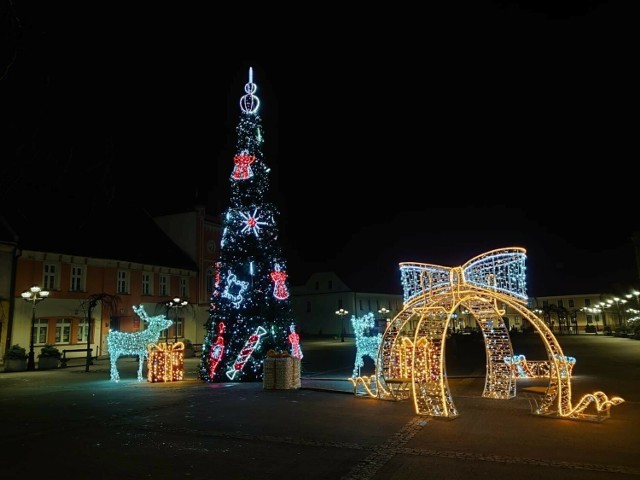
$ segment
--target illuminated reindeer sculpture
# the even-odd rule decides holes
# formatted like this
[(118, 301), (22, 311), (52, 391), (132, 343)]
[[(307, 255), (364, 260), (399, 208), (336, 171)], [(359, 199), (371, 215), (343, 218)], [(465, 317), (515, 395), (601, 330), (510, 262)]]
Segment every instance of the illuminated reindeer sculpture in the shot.
[(368, 356), (374, 361), (374, 365), (377, 365), (378, 350), (382, 339), (382, 334), (378, 333), (373, 336), (364, 335), (375, 326), (374, 317), (372, 313), (368, 313), (361, 317), (357, 318), (353, 315), (351, 321), (355, 333), (356, 345), (356, 355), (352, 378), (356, 378), (360, 376), (361, 367), (364, 366), (364, 357)]
[(117, 361), (120, 356), (125, 355), (137, 355), (139, 364), (137, 372), (137, 377), (138, 381), (142, 381), (143, 377), (142, 373), (144, 360), (147, 358), (148, 352), (147, 346), (158, 341), (161, 332), (170, 327), (174, 323), (163, 315), (148, 317), (143, 305), (139, 307), (133, 306), (133, 310), (144, 322), (148, 323), (147, 329), (142, 331), (130, 333), (115, 331), (110, 331), (108, 335), (108, 350), (110, 358), (110, 373), (112, 381), (118, 382), (120, 378), (117, 366)]

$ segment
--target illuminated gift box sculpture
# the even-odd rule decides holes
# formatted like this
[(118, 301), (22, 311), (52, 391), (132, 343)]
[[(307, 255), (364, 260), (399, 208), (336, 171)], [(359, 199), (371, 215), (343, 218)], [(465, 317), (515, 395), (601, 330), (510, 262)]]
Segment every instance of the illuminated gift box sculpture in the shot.
[(300, 375), (300, 370), (301, 360), (286, 353), (280, 353), (270, 350), (267, 355), (264, 361), (263, 384), (263, 389), (295, 389), (300, 388), (301, 384)]
[(147, 378), (149, 382), (160, 382), (179, 381), (184, 379), (184, 345), (181, 341), (172, 344), (162, 343), (158, 344), (152, 343), (148, 345)]
[[(404, 262), (399, 265), (404, 296), (403, 310), (389, 323), (384, 333), (377, 355), (375, 379), (362, 379), (365, 384), (372, 383), (371, 394), (384, 399), (401, 399), (413, 397), (416, 414), (452, 418), (459, 416), (450, 392), (446, 374), (444, 348), (448, 328), (458, 309), (464, 309), (474, 318), (482, 333), (486, 352), (486, 376), (483, 397), (497, 399), (509, 399), (516, 396), (516, 376), (513, 366), (509, 362), (514, 356), (508, 330), (503, 318), (506, 307), (518, 314), (538, 332), (546, 350), (549, 361), (549, 382), (536, 405), (534, 414), (569, 419), (607, 419), (611, 407), (625, 402), (621, 397), (608, 398), (602, 391), (586, 394), (574, 405), (571, 396), (571, 371), (574, 359), (564, 355), (559, 343), (548, 326), (527, 307), (525, 272), (526, 251), (522, 248), (514, 247), (493, 250), (473, 258), (461, 266), (455, 268), (429, 264)], [(596, 414), (587, 413), (587, 407), (594, 407)]]

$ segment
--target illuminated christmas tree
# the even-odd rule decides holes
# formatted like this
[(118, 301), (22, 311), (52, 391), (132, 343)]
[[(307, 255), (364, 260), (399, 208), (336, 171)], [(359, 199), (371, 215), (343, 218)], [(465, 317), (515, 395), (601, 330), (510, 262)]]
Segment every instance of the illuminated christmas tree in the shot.
[(269, 168), (264, 162), (261, 148), (264, 140), (258, 110), (260, 102), (255, 94), (257, 87), (253, 82), (253, 70), (249, 69), (249, 82), (245, 86), (245, 94), (240, 101), (241, 114), (236, 130), (237, 138), (233, 169), (230, 178), (231, 186), (230, 205), (224, 214), (220, 254), (211, 291), (211, 306), (204, 339), (200, 367), (200, 378), (206, 382), (257, 381), (263, 379), (263, 362), (268, 351), (284, 352), (289, 350), (289, 338), (292, 313), (287, 277), (287, 270), (279, 242), (276, 220), (277, 210), (267, 199)]

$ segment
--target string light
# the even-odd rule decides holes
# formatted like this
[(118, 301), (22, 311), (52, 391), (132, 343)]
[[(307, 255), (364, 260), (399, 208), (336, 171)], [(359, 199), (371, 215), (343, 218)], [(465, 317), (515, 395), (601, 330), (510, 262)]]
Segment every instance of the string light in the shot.
[(236, 126), (236, 147), (230, 179), (230, 203), (223, 217), (223, 225), (215, 280), (210, 298), (210, 309), (203, 340), (199, 377), (206, 382), (227, 381), (254, 381), (263, 379), (265, 353), (270, 350), (283, 352), (289, 348), (288, 334), (293, 314), (287, 282), (287, 265), (278, 242), (277, 209), (267, 200), (270, 168), (265, 164), (262, 146), (265, 138), (258, 113), (260, 102), (256, 94), (257, 88), (250, 68), (249, 79), (244, 88), (245, 93), (240, 100), (241, 115)]
[[(547, 378), (551, 375), (552, 365), (549, 361), (535, 361), (527, 360), (525, 355), (506, 356), (504, 358), (504, 362), (508, 365), (515, 369), (515, 375), (519, 378)], [(568, 370), (560, 372), (561, 375), (571, 375), (576, 361), (575, 357), (565, 356), (565, 362), (568, 367)]]
[[(548, 374), (549, 384), (535, 413), (544, 416), (584, 420), (607, 417), (611, 407), (623, 403), (624, 399), (616, 396), (611, 398), (600, 391), (584, 395), (574, 406), (571, 396), (571, 374), (575, 359), (564, 355), (557, 340), (547, 325), (526, 306), (525, 250), (517, 247), (493, 250), (474, 258), (460, 267), (452, 268), (429, 264), (401, 263), (400, 268), (405, 301), (403, 310), (391, 321), (384, 334), (378, 352), (376, 375), (369, 391), (378, 398), (393, 399), (413, 397), (416, 414), (454, 418), (458, 413), (451, 396), (444, 368), (444, 347), (449, 325), (460, 306), (475, 318), (483, 335), (487, 360), (485, 386), (482, 397), (508, 400), (516, 395), (516, 374), (512, 364), (522, 363), (523, 357), (514, 356), (507, 328), (503, 316), (507, 307), (521, 316), (538, 332), (547, 352), (549, 361), (545, 367)], [(590, 405), (596, 409), (595, 415), (586, 410)]]
[(143, 365), (148, 355), (148, 345), (157, 342), (161, 333), (174, 323), (164, 315), (160, 315), (149, 317), (146, 312), (144, 306), (140, 305), (139, 307), (133, 306), (134, 312), (147, 324), (147, 328), (142, 331), (129, 333), (110, 330), (107, 337), (109, 357), (110, 357), (110, 377), (112, 381), (118, 382), (120, 378), (117, 366), (117, 361), (120, 356), (125, 355), (137, 355), (139, 360), (139, 364), (137, 372), (137, 377), (138, 381), (143, 381)]
[(267, 225), (268, 223), (260, 220), (260, 216), (257, 214), (258, 208), (256, 208), (252, 214), (241, 212), (240, 213), (246, 223), (245, 227), (241, 231), (244, 233), (251, 232), (258, 237), (260, 229), (260, 225)]
[(147, 376), (148, 382), (160, 382), (181, 381), (184, 377), (184, 342), (177, 342), (172, 344), (162, 343), (158, 344), (152, 343), (147, 346), (148, 354), (147, 366), (148, 366)]
[(368, 313), (361, 317), (352, 316), (351, 321), (355, 335), (356, 353), (352, 377), (355, 378), (360, 376), (361, 367), (364, 366), (364, 357), (368, 357), (376, 363), (378, 350), (382, 337), (381, 333), (371, 336), (365, 334), (374, 327), (375, 321), (373, 313)]
[(289, 343), (291, 344), (291, 355), (295, 358), (300, 359), (304, 358), (300, 344), (300, 340), (299, 336), (296, 332), (295, 325), (292, 323), (289, 328), (290, 332), (288, 336)]
[(274, 284), (273, 295), (276, 299), (280, 300), (284, 300), (289, 297), (289, 293), (288, 289), (286, 285), (287, 273), (281, 270), (279, 264), (276, 264), (273, 272), (270, 273), (270, 277)]
[(267, 333), (267, 330), (260, 326), (256, 330), (249, 338), (241, 351), (238, 355), (233, 365), (234, 366), (225, 373), (230, 380), (233, 380), (239, 372), (243, 369), (245, 364), (259, 344), (261, 337)]

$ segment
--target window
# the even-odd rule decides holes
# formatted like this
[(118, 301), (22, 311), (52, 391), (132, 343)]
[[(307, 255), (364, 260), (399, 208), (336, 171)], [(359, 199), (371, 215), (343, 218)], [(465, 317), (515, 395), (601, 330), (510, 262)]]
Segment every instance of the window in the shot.
[(359, 306), (360, 310), (363, 310), (363, 306), (362, 299), (359, 299)]
[(587, 315), (586, 318), (586, 322), (587, 324), (591, 324), (593, 323), (593, 319), (592, 315)]
[(82, 266), (72, 265), (71, 268), (71, 277), (70, 290), (78, 292), (79, 291), (84, 291), (84, 270)]
[(542, 304), (543, 308), (546, 307), (550, 306), (549, 305), (548, 300), (543, 300)]
[(332, 288), (332, 280), (329, 280), (328, 283), (328, 289), (331, 290)]
[(568, 303), (569, 308), (574, 308), (574, 300), (569, 298)]
[(66, 344), (70, 344), (71, 323), (72, 323), (70, 319), (62, 318), (57, 321), (56, 326), (56, 330), (55, 343), (58, 344), (62, 343)]
[(561, 299), (558, 300), (558, 304), (557, 306), (561, 308), (563, 307), (563, 300)]
[(585, 307), (589, 307), (591, 306), (591, 302), (589, 298), (585, 298), (587, 299), (584, 299), (584, 305)]
[(180, 294), (181, 298), (186, 299), (184, 298), (189, 298), (188, 279), (189, 278), (180, 278)]
[(342, 299), (339, 299), (338, 302), (338, 309), (344, 308), (343, 307)]
[(79, 343), (86, 343), (88, 338), (89, 325), (87, 319), (81, 319), (79, 322), (78, 326), (76, 342)]
[(56, 264), (49, 263), (45, 263), (43, 267), (43, 290), (56, 290), (58, 285), (57, 277), (58, 269)]
[(215, 279), (214, 270), (210, 268), (206, 270), (206, 282), (207, 294), (212, 295), (215, 289)]
[(34, 324), (34, 343), (38, 345), (43, 345), (47, 343), (48, 333), (48, 319), (37, 319)]
[(311, 312), (311, 302), (309, 301), (307, 301), (306, 312), (309, 313)]
[(125, 294), (129, 293), (129, 272), (123, 270), (117, 271), (117, 292), (120, 294)]
[(142, 275), (142, 295), (152, 295), (152, 274), (149, 272), (143, 272)]
[(169, 296), (169, 284), (167, 275), (160, 275), (159, 278), (159, 287), (160, 293), (159, 291), (160, 296)]
[(175, 322), (174, 327), (175, 337), (179, 337), (180, 338), (184, 336), (183, 331), (183, 318), (179, 317), (178, 317)]
[(319, 290), (319, 283), (317, 280), (315, 283), (315, 289), (318, 290)]

